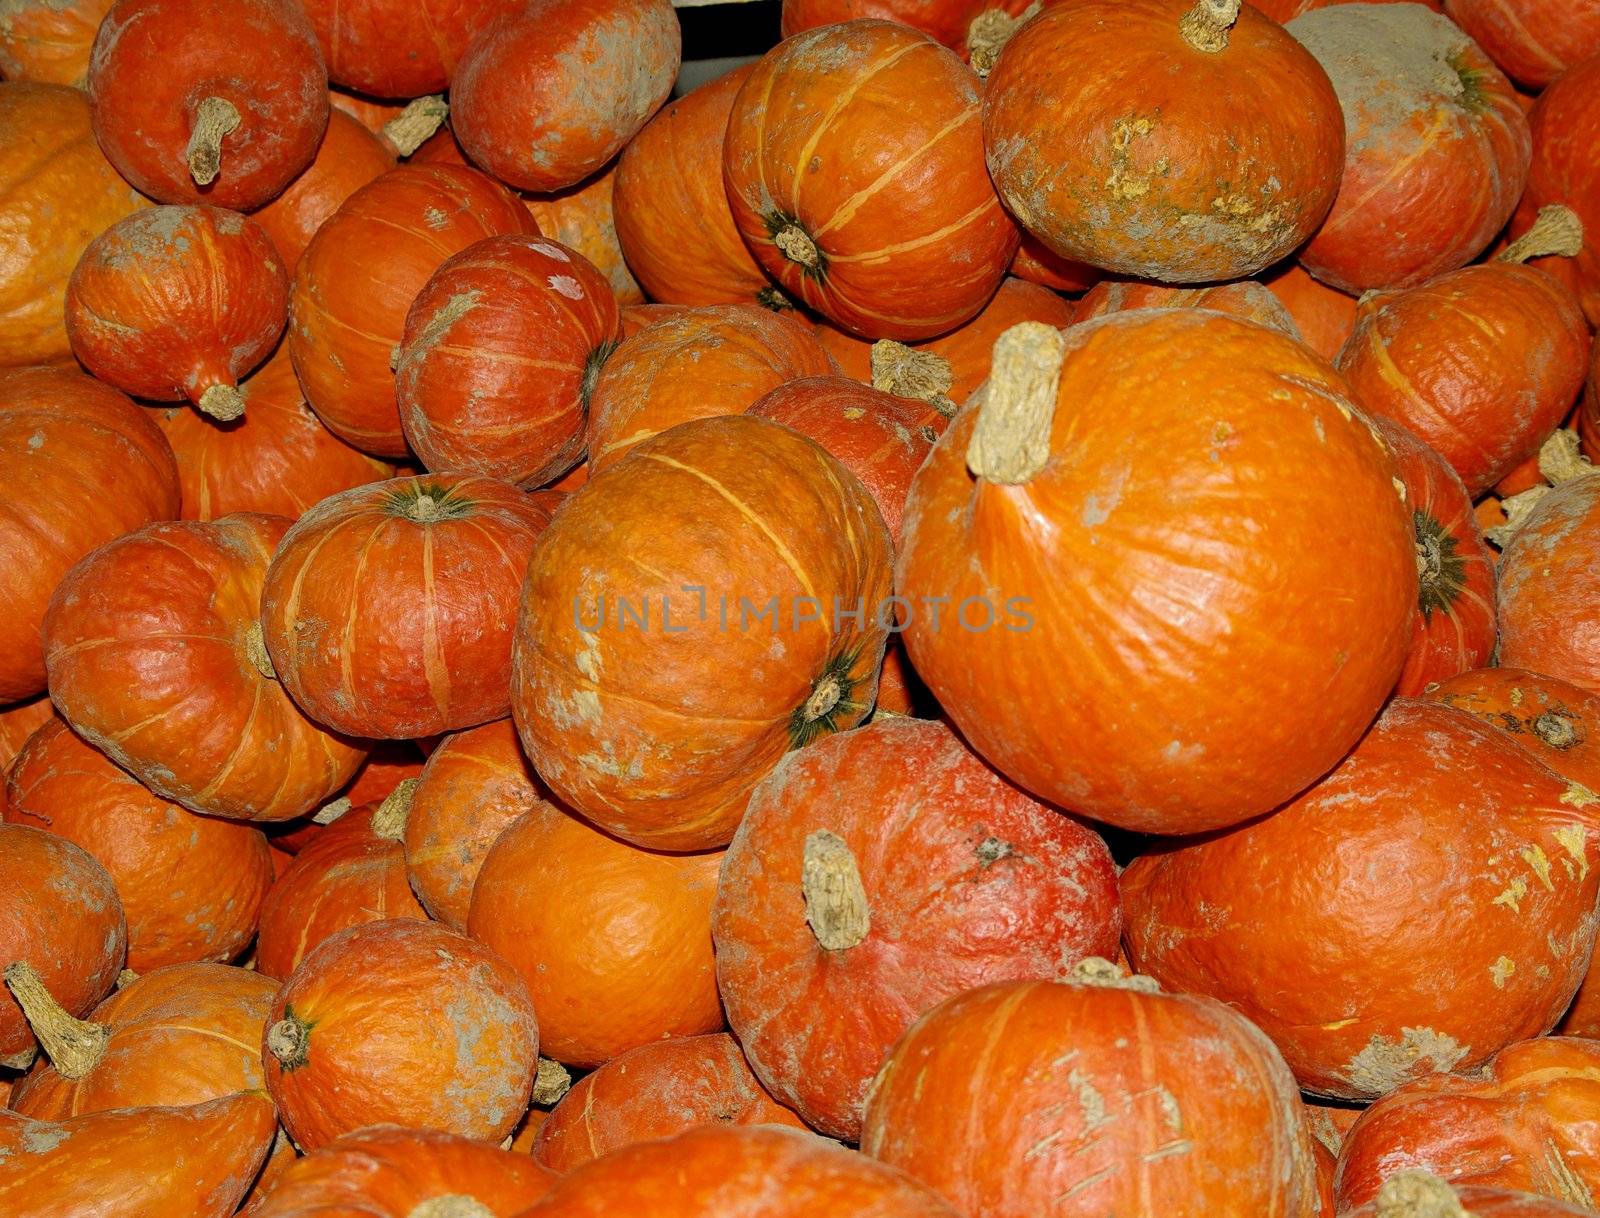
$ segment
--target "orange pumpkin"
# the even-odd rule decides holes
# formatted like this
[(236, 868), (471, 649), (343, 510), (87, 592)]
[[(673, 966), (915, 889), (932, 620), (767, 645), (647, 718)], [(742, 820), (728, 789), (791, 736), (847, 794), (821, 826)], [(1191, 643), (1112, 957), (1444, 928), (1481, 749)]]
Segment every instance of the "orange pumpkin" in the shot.
[(1522, 84), (1536, 90), (1551, 83), (1569, 66), (1600, 53), (1600, 3), (1595, 0), (1447, 0), (1446, 11), (1484, 50), (1502, 70)]
[(1303, 341), (1318, 354), (1331, 361), (1336, 358), (1354, 328), (1357, 312), (1357, 300), (1353, 297), (1321, 283), (1296, 262), (1291, 261), (1263, 274), (1262, 281), (1290, 314)]
[(291, 273), (317, 230), (353, 192), (396, 166), (392, 151), (359, 120), (335, 108), (314, 160), (283, 192), (251, 216), (268, 235)]
[(85, 83), (92, 46), (97, 30), (114, 0), (13, 0), (0, 20), (0, 77), (15, 81), (28, 81), (81, 87)]
[(39, 697), (30, 701), (14, 703), (0, 708), (0, 775), (4, 775), (23, 746), (34, 732), (54, 717), (53, 709), (47, 697)]
[(1229, 313), (1278, 331), (1296, 339), (1303, 338), (1290, 311), (1262, 284), (1249, 280), (1198, 288), (1177, 288), (1135, 281), (1103, 280), (1092, 288), (1076, 303), (1073, 320), (1079, 322), (1122, 311), (1145, 308), (1197, 308)]
[(1553, 678), (1513, 668), (1498, 667), (1465, 672), (1428, 687), (1421, 695), (1424, 700), (1442, 703), (1470, 713), (1508, 735), (1564, 778), (1600, 792), (1600, 697)]
[(1046, 247), (1030, 233), (1023, 231), (1020, 246), (1009, 270), (1010, 275), (1060, 292), (1081, 293), (1098, 281), (1105, 273), (1099, 268), (1061, 257)]
[(332, 0), (306, 0), (305, 8), (327, 61), (329, 75), (336, 83), (381, 98), (410, 98), (442, 90), (450, 83), (469, 44), (496, 16), (517, 10), (515, 0), (425, 0), (419, 5), (395, 3), (390, 0), (370, 0), (354, 5)]
[(1554, 488), (1536, 506), (1503, 548), (1499, 569), (1499, 663), (1560, 679), (1593, 693), (1600, 693), (1600, 623), (1593, 617), (1595, 553), (1600, 544), (1600, 474), (1588, 474)]
[(1375, 1201), (1347, 1212), (1340, 1218), (1410, 1218), (1414, 1215), (1440, 1214), (1448, 1218), (1459, 1213), (1468, 1213), (1470, 1218), (1585, 1218), (1593, 1210), (1525, 1193), (1466, 1185), (1457, 1188), (1425, 1172), (1403, 1171), (1386, 1181)]
[(580, 183), (559, 192), (525, 195), (524, 200), (540, 231), (578, 252), (605, 275), (620, 305), (641, 303), (645, 298), (624, 256), (616, 226), (614, 207), (614, 192), (618, 163), (614, 161), (610, 166)]

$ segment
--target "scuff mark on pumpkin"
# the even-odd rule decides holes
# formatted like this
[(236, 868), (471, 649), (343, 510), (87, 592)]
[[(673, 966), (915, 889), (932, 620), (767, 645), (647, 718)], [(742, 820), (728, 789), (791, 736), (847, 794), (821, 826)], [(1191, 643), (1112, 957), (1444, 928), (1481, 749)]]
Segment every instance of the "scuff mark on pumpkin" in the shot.
[(1453, 1037), (1430, 1028), (1402, 1027), (1400, 1038), (1391, 1040), (1375, 1033), (1366, 1047), (1351, 1059), (1340, 1079), (1364, 1094), (1375, 1096), (1384, 1094), (1419, 1075), (1418, 1066), (1427, 1061), (1432, 1069), (1420, 1073), (1448, 1072), (1468, 1056), (1470, 1049), (1459, 1044)]
[(1497, 989), (1503, 989), (1507, 980), (1515, 973), (1516, 965), (1509, 957), (1501, 955), (1489, 969), (1491, 980)]
[(1533, 872), (1543, 886), (1548, 891), (1554, 891), (1549, 861), (1541, 847), (1535, 845), (1521, 852), (1521, 857)]
[(1493, 899), (1492, 904), (1506, 906), (1516, 913), (1520, 914), (1520, 902), (1527, 894), (1527, 881), (1519, 877), (1515, 877), (1510, 882), (1506, 889)]

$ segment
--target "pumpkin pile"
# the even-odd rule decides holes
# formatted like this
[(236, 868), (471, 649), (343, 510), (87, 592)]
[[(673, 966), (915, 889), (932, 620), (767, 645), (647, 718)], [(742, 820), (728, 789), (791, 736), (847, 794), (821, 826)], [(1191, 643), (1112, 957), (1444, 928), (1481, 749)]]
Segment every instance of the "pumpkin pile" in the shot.
[(670, 0), (0, 0), (0, 583), (0, 1216), (53, 1218), (1600, 1218), (1600, 469), (1600, 0), (782, 0), (781, 41), (696, 88), (680, 85), (685, 36)]

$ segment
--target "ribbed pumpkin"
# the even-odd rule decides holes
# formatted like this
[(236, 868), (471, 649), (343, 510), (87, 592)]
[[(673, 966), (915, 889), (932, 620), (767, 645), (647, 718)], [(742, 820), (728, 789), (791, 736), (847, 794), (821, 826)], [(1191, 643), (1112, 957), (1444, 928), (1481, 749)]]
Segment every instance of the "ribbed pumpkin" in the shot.
[(321, 806), (349, 781), (365, 753), (362, 744), (333, 736), (306, 717), (289, 697), (264, 647), (258, 619), (269, 562), (290, 526), (281, 516), (235, 515), (211, 523), (169, 522), (151, 525), (103, 547), (75, 567), (56, 590), (43, 626), (53, 704), (74, 730), (159, 794), (195, 811), (260, 821), (288, 820)]
[(615, 463), (633, 446), (684, 421), (741, 413), (768, 391), (800, 377), (834, 374), (836, 367), (808, 326), (796, 319), (751, 305), (721, 305), (685, 309), (657, 319), (618, 347), (601, 368), (590, 399), (587, 440), (591, 472), (598, 472)]
[(13, 0), (0, 19), (0, 76), (9, 80), (77, 86), (85, 84), (91, 50), (99, 25), (114, 0)]
[(710, 921), (720, 856), (655, 853), (620, 842), (569, 814), (546, 805), (522, 816), (501, 834), (484, 859), (474, 890), (467, 931), (512, 964), (525, 980), (539, 1014), (542, 1052), (566, 1064), (591, 1068), (648, 1041), (717, 1031), (724, 1025), (713, 966)]
[(7, 771), (18, 753), (31, 736), (54, 716), (53, 708), (46, 696), (15, 703), (0, 708), (0, 776)]
[(329, 124), (313, 161), (283, 192), (251, 216), (269, 236), (291, 274), (318, 229), (353, 192), (395, 167), (395, 155), (377, 136), (351, 115), (335, 108), (330, 115)]
[(1575, 262), (1554, 258), (1543, 267), (1564, 280), (1579, 296), (1591, 325), (1600, 326), (1600, 160), (1591, 153), (1600, 134), (1600, 54), (1595, 54), (1568, 69), (1543, 92), (1528, 116), (1532, 132), (1533, 153), (1525, 190), (1511, 229), (1518, 234), (1533, 226), (1539, 211), (1550, 204), (1562, 204), (1575, 210), (1584, 225), (1585, 243)]
[(904, 522), (896, 590), (916, 608), (903, 638), (919, 675), (981, 755), (1040, 798), (1123, 827), (1163, 833), (1197, 832), (1243, 821), (1291, 798), (1335, 763), (1363, 733), (1402, 670), (1418, 592), (1413, 529), (1386, 447), (1357, 412), (1344, 381), (1302, 344), (1243, 320), (1204, 310), (1143, 310), (1097, 319), (1066, 330), (1024, 325), (1004, 335), (986, 394), (974, 398), (940, 439), (913, 484)]
[(307, 405), (285, 346), (239, 386), (245, 414), (224, 424), (183, 406), (162, 411), (155, 416), (176, 457), (184, 518), (205, 521), (240, 512), (266, 513), (294, 519), (321, 500), (340, 491), (393, 476), (393, 467), (352, 447), (326, 429)]
[(655, 849), (705, 849), (730, 841), (752, 787), (789, 749), (858, 724), (872, 704), (888, 621), (890, 540), (869, 491), (820, 446), (775, 423), (733, 415), (684, 423), (637, 446), (626, 458), (592, 478), (562, 509), (534, 552), (523, 597), (513, 673), (513, 711), (524, 747), (538, 772), (563, 801), (611, 833)]
[[(1058, 255), (1126, 275), (1172, 283), (1207, 282), (1249, 276), (1289, 254), (1317, 229), (1333, 203), (1344, 153), (1338, 101), (1328, 80), (1304, 47), (1252, 7), (1230, 0), (1062, 0), (1013, 35), (986, 83), (983, 123), (989, 166), (1001, 196), (1022, 225)], [(1077, 88), (1087, 78), (1098, 82), (1092, 91)]]
[(1115, 870), (1106, 846), (1090, 829), (1022, 793), (994, 772), (941, 723), (892, 717), (790, 754), (757, 788), (724, 863), (713, 924), (719, 985), (734, 1033), (768, 1089), (822, 1132), (851, 1141), (860, 1140), (862, 1107), (877, 1066), (914, 1020), (946, 998), (986, 983), (1017, 980), (1064, 980), (1081, 958), (1115, 955), (1122, 925)]
[(1466, 1212), (1472, 1218), (1583, 1218), (1593, 1212), (1590, 1208), (1576, 1206), (1531, 1194), (1466, 1185), (1457, 1188), (1425, 1172), (1405, 1170), (1386, 1182), (1375, 1201), (1346, 1212), (1341, 1218), (1430, 1218), (1436, 1215), (1447, 1218)]
[(782, 34), (786, 37), (814, 28), (860, 18), (873, 18), (899, 22), (915, 27), (952, 49), (965, 53), (970, 40), (982, 41), (982, 26), (973, 27), (982, 14), (994, 12), (1023, 13), (1032, 1), (1007, 0), (1003, 3), (993, 3), (989, 0), (784, 0), (781, 21)]
[(1103, 280), (1088, 291), (1075, 305), (1073, 321), (1080, 322), (1114, 313), (1143, 308), (1182, 308), (1205, 309), (1231, 314), (1278, 331), (1296, 339), (1302, 338), (1297, 324), (1286, 307), (1263, 285), (1251, 280), (1198, 288), (1178, 288), (1127, 280)]
[(201, 0), (116, 0), (96, 34), (87, 81), (96, 137), (109, 160), (138, 190), (162, 203), (210, 203), (219, 207), (250, 211), (275, 197), (312, 162), (329, 120), (328, 74), (302, 6), (292, 0), (232, 0), (227, 5)]
[(875, 338), (920, 339), (946, 332), (975, 315), (994, 292), (1018, 247), (1017, 229), (1001, 205), (983, 163), (978, 80), (948, 49), (907, 26), (878, 21), (853, 21), (801, 33), (768, 52), (753, 68), (734, 101), (725, 142), (723, 172), (735, 224), (759, 263), (787, 292), (850, 331)]
[(644, 295), (630, 269), (621, 247), (616, 227), (613, 196), (618, 163), (614, 160), (608, 167), (580, 183), (559, 192), (525, 195), (524, 200), (541, 233), (577, 251), (605, 275), (621, 305), (643, 302)]
[(354, 4), (330, 0), (306, 0), (305, 8), (328, 65), (328, 74), (335, 83), (378, 97), (409, 98), (441, 91), (449, 84), (471, 40), (498, 15), (517, 11), (515, 0), (424, 0), (419, 4), (402, 4), (389, 0), (367, 0)]
[(407, 441), (428, 469), (480, 473), (521, 485), (538, 486), (564, 473), (581, 458), (590, 400), (603, 365), (620, 341), (620, 309), (608, 279), (576, 250), (542, 237), (520, 235), (491, 238), (468, 247), (439, 266), (410, 307), (396, 367), (399, 410)]
[(681, 61), (681, 31), (668, 0), (534, 0), (490, 23), (465, 51), (451, 88), (452, 128), (471, 160), (511, 185), (527, 190), (555, 191), (577, 183), (611, 161), (669, 95)]
[(31, 738), (7, 775), (4, 820), (46, 829), (80, 845), (100, 862), (111, 876), (125, 910), (128, 939), (127, 967), (141, 974), (170, 963), (232, 960), (253, 938), (264, 899), (273, 879), (266, 838), (257, 828), (217, 818), (198, 816), (151, 793), (104, 755), (78, 738), (60, 719), (52, 719)]
[(561, 1174), (621, 1147), (669, 1137), (700, 1125), (786, 1125), (804, 1129), (803, 1121), (768, 1094), (750, 1068), (738, 1044), (727, 1034), (717, 1033), (648, 1043), (623, 1053), (578, 1081), (551, 1113), (539, 1131), (532, 1153), (536, 1161)]
[(277, 344), (287, 320), (289, 281), (280, 256), (265, 232), (249, 218), (210, 206), (165, 206), (127, 216), (90, 243), (67, 285), (66, 322), (75, 356), (95, 376), (133, 395), (164, 400), (189, 400), (210, 416), (223, 420), (237, 418), (244, 408), (236, 382), (265, 359)]
[[(1016, 982), (980, 987), (951, 998), (918, 1021), (887, 1057), (869, 1099), (862, 1150), (932, 1186), (970, 1216), (1024, 1218), (1044, 1212), (1075, 1217), (1146, 1213), (1188, 1218), (1225, 1213), (1313, 1218), (1316, 1188), (1312, 1140), (1284, 1061), (1257, 1029), (1221, 1003), (1189, 994), (1163, 994), (1146, 978), (1125, 978), (1105, 960), (1081, 963), (1072, 983)], [(922, 1100), (923, 1092), (941, 1097), (936, 1106)]]
[(1535, 91), (1549, 84), (1569, 67), (1600, 52), (1600, 4), (1594, 0), (1447, 0), (1446, 11), (1509, 76)]
[(1345, 113), (1346, 155), (1339, 197), (1326, 221), (1299, 255), (1302, 265), (1323, 282), (1349, 292), (1413, 287), (1473, 260), (1508, 220), (1526, 181), (1531, 144), (1528, 124), (1510, 83), (1473, 42), (1445, 17), (1413, 4), (1337, 4), (1294, 19), (1289, 32), (1309, 49), (1331, 78)]
[(1292, 317), (1303, 341), (1312, 349), (1330, 361), (1336, 358), (1354, 328), (1357, 314), (1356, 298), (1321, 283), (1296, 262), (1291, 261), (1263, 274), (1262, 282), (1282, 304)]
[(526, 1110), (537, 1065), (539, 1029), (526, 986), (509, 965), (480, 944), (428, 921), (390, 920), (351, 928), (329, 939), (309, 954), (275, 998), (265, 1039), (266, 1082), (286, 1129), (303, 1150), (313, 1151), (361, 1127), (387, 1123), (441, 1131), (493, 1144), (511, 1132)]
[(1600, 693), (1600, 652), (1595, 644), (1600, 635), (1600, 622), (1595, 617), (1595, 562), (1600, 543), (1600, 474), (1590, 474), (1559, 485), (1541, 500), (1503, 549), (1499, 569), (1499, 663), (1563, 680), (1593, 693)]
[(329, 430), (357, 447), (383, 457), (402, 457), (407, 451), (394, 395), (393, 360), (402, 338), (407, 309), (434, 271), (450, 256), (486, 237), (536, 231), (527, 209), (507, 188), (464, 166), (417, 165), (397, 168), (354, 192), (320, 228), (300, 261), (293, 286), (289, 348), (308, 401)]
[(1271, 817), (1134, 860), (1122, 876), (1129, 949), (1135, 965), (1171, 988), (1206, 993), (1227, 1002), (1273, 1037), (1306, 1090), (1337, 1097), (1371, 1099), (1428, 1072), (1475, 1067), (1512, 1042), (1549, 1031), (1566, 1008), (1589, 962), (1600, 873), (1588, 862), (1597, 832), (1595, 795), (1555, 774), (1497, 730), (1451, 707), (1402, 699), (1394, 701), (1350, 756), (1326, 779)]
[(149, 204), (120, 177), (95, 143), (88, 104), (82, 92), (64, 86), (0, 81), (0, 197), (5, 198), (5, 227), (0, 232), (0, 367), (69, 361), (72, 354), (62, 312), (68, 280), (86, 246), (110, 224)]
[(1562, 776), (1593, 791), (1600, 791), (1600, 697), (1554, 678), (1513, 668), (1497, 667), (1467, 671), (1428, 687), (1421, 696), (1424, 700), (1442, 703), (1468, 712), (1505, 733)]
[(149, 522), (175, 517), (179, 510), (179, 480), (171, 449), (150, 417), (122, 394), (78, 372), (64, 369), (0, 369), (0, 455), (14, 488), (0, 512), (0, 573), (7, 589), (7, 612), (0, 616), (0, 698), (9, 701), (30, 697), (45, 690), (46, 676), (40, 625), (53, 592), (72, 565), (96, 548)]

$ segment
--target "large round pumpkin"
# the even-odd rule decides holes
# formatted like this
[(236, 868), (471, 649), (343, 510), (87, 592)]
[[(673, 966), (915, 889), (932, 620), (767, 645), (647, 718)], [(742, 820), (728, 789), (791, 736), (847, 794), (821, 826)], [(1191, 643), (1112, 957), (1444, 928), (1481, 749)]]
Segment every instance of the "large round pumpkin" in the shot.
[(394, 0), (361, 0), (355, 4), (338, 0), (305, 0), (305, 9), (327, 62), (329, 77), (338, 84), (381, 98), (411, 98), (445, 89), (472, 39), (498, 15), (517, 10), (516, 0), (423, 0), (419, 3), (398, 3)]
[(734, 222), (756, 259), (788, 292), (850, 331), (876, 338), (920, 339), (946, 332), (975, 315), (992, 296), (1018, 247), (1017, 229), (1001, 205), (983, 163), (979, 81), (951, 51), (909, 26), (860, 19), (808, 31), (781, 43), (756, 64), (734, 100), (724, 148), (723, 173)]
[(889, 535), (867, 489), (822, 448), (780, 425), (740, 415), (683, 423), (637, 446), (621, 461), (593, 477), (565, 505), (535, 551), (523, 597), (513, 673), (513, 712), (528, 757), (558, 797), (606, 830), (643, 845), (678, 850), (717, 847), (730, 840), (751, 789), (788, 749), (857, 724), (872, 706), (890, 611)]
[(334, 108), (313, 162), (279, 195), (251, 216), (270, 237), (291, 274), (318, 229), (353, 192), (395, 167), (395, 156), (381, 140), (350, 114)]
[(1457, 1188), (1425, 1172), (1410, 1170), (1397, 1173), (1380, 1190), (1376, 1200), (1345, 1213), (1341, 1218), (1453, 1218), (1464, 1213), (1470, 1218), (1584, 1218), (1594, 1210), (1526, 1193), (1468, 1185)]
[(536, 231), (526, 207), (505, 187), (465, 166), (434, 164), (399, 167), (355, 191), (319, 229), (299, 262), (293, 287), (288, 345), (309, 403), (329, 429), (355, 446), (379, 456), (400, 457), (408, 454), (395, 399), (393, 368), (408, 309), (433, 272), (450, 256), (485, 237)]
[(1600, 547), (1600, 474), (1589, 474), (1565, 483), (1548, 492), (1503, 548), (1499, 569), (1499, 663), (1559, 678), (1594, 693), (1600, 693), (1600, 619), (1594, 615), (1600, 590), (1596, 554)]
[(943, 723), (890, 718), (789, 754), (757, 789), (724, 863), (713, 925), (719, 984), (731, 1027), (767, 1087), (820, 1131), (853, 1142), (861, 1137), (861, 1111), (875, 1070), (912, 1021), (948, 996), (994, 981), (1064, 979), (1081, 958), (1115, 955), (1122, 926), (1111, 853), (1091, 830), (1017, 790), (982, 762)]
[(1522, 84), (1536, 90), (1552, 82), (1569, 66), (1600, 53), (1600, 3), (1595, 0), (1446, 0), (1446, 11), (1487, 53), (1502, 70)]
[(75, 566), (57, 589), (43, 625), (53, 704), (74, 730), (158, 793), (195, 811), (267, 822), (289, 819), (319, 807), (351, 779), (365, 752), (363, 744), (335, 737), (307, 718), (289, 697), (263, 644), (259, 617), (269, 561), (290, 525), (280, 516), (239, 515), (212, 522), (156, 523), (103, 547)]
[(10, 80), (49, 83), (81, 87), (85, 82), (92, 45), (101, 22), (114, 0), (11, 0), (0, 20), (0, 77)]
[(1229, 1003), (1273, 1038), (1308, 1091), (1367, 1100), (1432, 1071), (1473, 1068), (1512, 1042), (1549, 1031), (1569, 1003), (1587, 966), (1596, 926), (1593, 914), (1600, 877), (1588, 858), (1596, 836), (1592, 793), (1555, 774), (1496, 729), (1447, 706), (1397, 699), (1337, 771), (1275, 815), (1132, 862), (1122, 879), (1133, 963), (1171, 988), (1209, 994)]
[(88, 103), (81, 91), (63, 86), (0, 81), (0, 253), (0, 367), (68, 361), (72, 353), (62, 313), (68, 280), (85, 247), (110, 224), (149, 204), (116, 173), (95, 142)]
[(1124, 827), (1164, 833), (1193, 832), (1239, 822), (1283, 803), (1329, 769), (1364, 731), (1402, 670), (1418, 588), (1411, 513), (1386, 447), (1357, 412), (1343, 379), (1298, 342), (1242, 320), (1205, 310), (1139, 310), (1069, 328), (1017, 327), (1005, 335), (985, 394), (975, 397), (941, 438), (913, 484), (904, 523), (896, 589), (914, 609), (904, 637), (918, 673), (977, 750), (1021, 786), (1052, 802)]
[(945, 1001), (913, 1025), (886, 1060), (869, 1098), (862, 1150), (923, 1180), (969, 1215), (991, 1218), (1029, 1218), (1042, 1212), (1079, 1217), (1149, 1213), (1191, 1218), (1223, 1213), (1312, 1217), (1317, 1197), (1312, 1143), (1289, 1072), (1269, 1041), (1253, 1025), (1220, 1003), (1190, 994), (1163, 994), (1146, 978), (1124, 978), (1102, 960), (1083, 962), (1074, 983), (1015, 982), (979, 987)]

